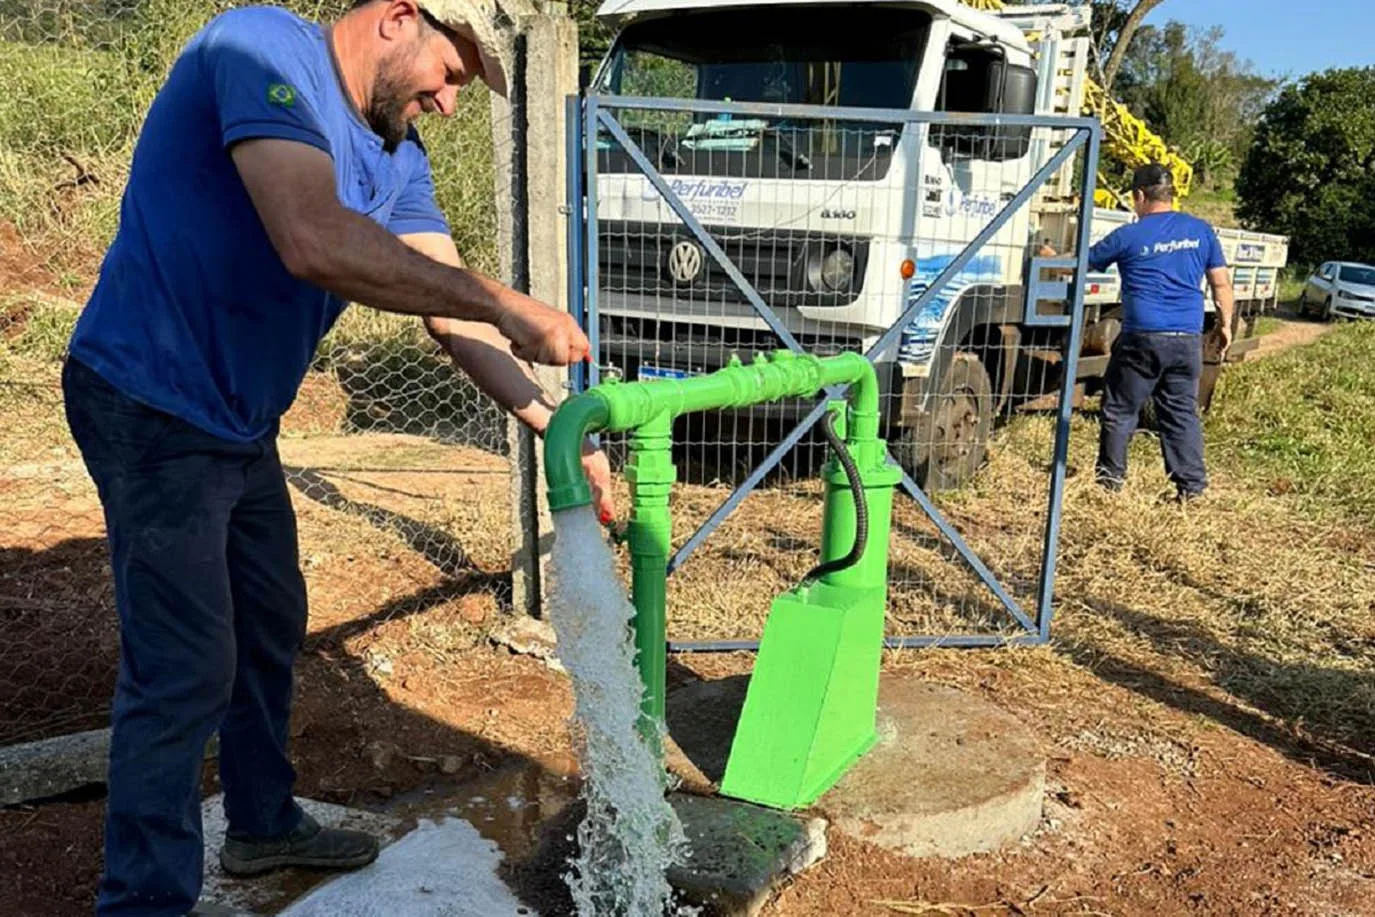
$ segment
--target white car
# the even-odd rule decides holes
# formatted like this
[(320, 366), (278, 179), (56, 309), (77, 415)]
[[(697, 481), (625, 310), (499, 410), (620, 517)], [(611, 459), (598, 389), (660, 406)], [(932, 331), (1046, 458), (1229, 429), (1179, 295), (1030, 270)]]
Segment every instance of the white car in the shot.
[(1337, 316), (1375, 318), (1375, 267), (1358, 263), (1333, 261), (1321, 265), (1306, 281), (1299, 300), (1300, 314), (1319, 313), (1326, 322)]

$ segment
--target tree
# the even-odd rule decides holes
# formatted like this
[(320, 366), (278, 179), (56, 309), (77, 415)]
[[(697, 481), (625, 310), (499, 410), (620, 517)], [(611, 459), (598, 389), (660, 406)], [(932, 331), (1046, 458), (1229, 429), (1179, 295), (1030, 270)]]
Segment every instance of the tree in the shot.
[[(1142, 25), (1147, 15), (1164, 0), (1136, 0), (1135, 4), (1125, 13), (1116, 29), (1116, 37), (1111, 51), (1103, 67), (1102, 84), (1105, 91), (1110, 93), (1116, 78), (1137, 31)], [(1113, 2), (1114, 11), (1119, 9), (1118, 4)]]
[(606, 24), (597, 19), (596, 13), (601, 4), (601, 0), (570, 0), (569, 6), (571, 15), (577, 23), (579, 36), (580, 63), (584, 65), (597, 63), (605, 54), (609, 48), (613, 36), (612, 31)]
[(1256, 75), (1250, 64), (1221, 49), (1222, 29), (1192, 30), (1173, 20), (1162, 28), (1147, 26), (1141, 29), (1125, 59), (1117, 81), (1117, 97), (1194, 163), (1196, 182), (1210, 187), (1234, 177), (1234, 164), (1243, 157), (1250, 142), (1252, 129), (1276, 87), (1275, 81)]
[(1237, 180), (1238, 214), (1250, 226), (1291, 236), (1291, 262), (1309, 265), (1331, 259), (1375, 260), (1375, 67), (1332, 70), (1313, 74), (1284, 89), (1264, 111)]

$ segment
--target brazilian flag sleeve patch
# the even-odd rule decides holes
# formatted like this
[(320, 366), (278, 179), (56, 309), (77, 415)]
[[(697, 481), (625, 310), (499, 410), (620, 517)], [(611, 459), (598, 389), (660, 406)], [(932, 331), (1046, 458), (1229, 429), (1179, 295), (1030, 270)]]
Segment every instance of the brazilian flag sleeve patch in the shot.
[(295, 107), (297, 96), (296, 89), (287, 83), (275, 82), (267, 86), (267, 103), (289, 109)]

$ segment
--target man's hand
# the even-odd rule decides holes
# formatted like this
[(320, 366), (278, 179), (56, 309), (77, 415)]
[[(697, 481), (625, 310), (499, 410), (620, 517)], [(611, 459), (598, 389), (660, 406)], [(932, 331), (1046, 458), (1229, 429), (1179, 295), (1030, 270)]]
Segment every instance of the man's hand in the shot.
[(1207, 270), (1207, 278), (1217, 310), (1217, 318), (1214, 333), (1218, 347), (1218, 360), (1225, 359), (1227, 351), (1231, 344), (1233, 335), (1232, 328), (1234, 309), (1234, 298), (1228, 269), (1224, 266)]
[(1233, 334), (1230, 323), (1225, 323), (1220, 320), (1214, 329), (1213, 334), (1216, 340), (1219, 360), (1224, 359), (1232, 342)]
[(604, 452), (586, 443), (583, 448), (582, 467), (592, 490), (594, 503), (599, 520), (605, 524), (615, 517), (615, 507), (611, 492), (611, 471), (608, 458)]
[(505, 309), (497, 323), (497, 329), (511, 342), (513, 354), (518, 358), (549, 365), (568, 365), (586, 360), (590, 353), (590, 342), (571, 315), (544, 305), (530, 297), (511, 291), (504, 304)]

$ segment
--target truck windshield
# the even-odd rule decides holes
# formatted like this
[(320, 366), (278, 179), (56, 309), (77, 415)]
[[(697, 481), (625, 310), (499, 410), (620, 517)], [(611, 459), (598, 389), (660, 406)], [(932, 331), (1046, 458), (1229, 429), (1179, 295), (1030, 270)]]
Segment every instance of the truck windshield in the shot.
[(911, 105), (918, 68), (930, 24), (930, 15), (919, 10), (869, 7), (788, 4), (763, 8), (728, 9), (668, 17), (628, 27), (618, 42), (598, 90), (604, 94), (687, 99), (905, 109)]
[(1340, 267), (1340, 279), (1346, 282), (1358, 284), (1375, 286), (1375, 268), (1363, 266), (1355, 266), (1348, 265)]
[[(920, 10), (877, 6), (788, 4), (765, 7), (697, 11), (631, 25), (622, 32), (594, 90), (598, 94), (686, 100), (724, 101), (909, 110), (931, 22), (930, 14)], [(837, 118), (781, 118), (663, 110), (620, 110), (615, 117), (665, 173), (816, 179), (880, 180), (887, 171), (903, 123)], [(621, 150), (603, 140), (603, 170), (624, 171), (630, 168)]]

